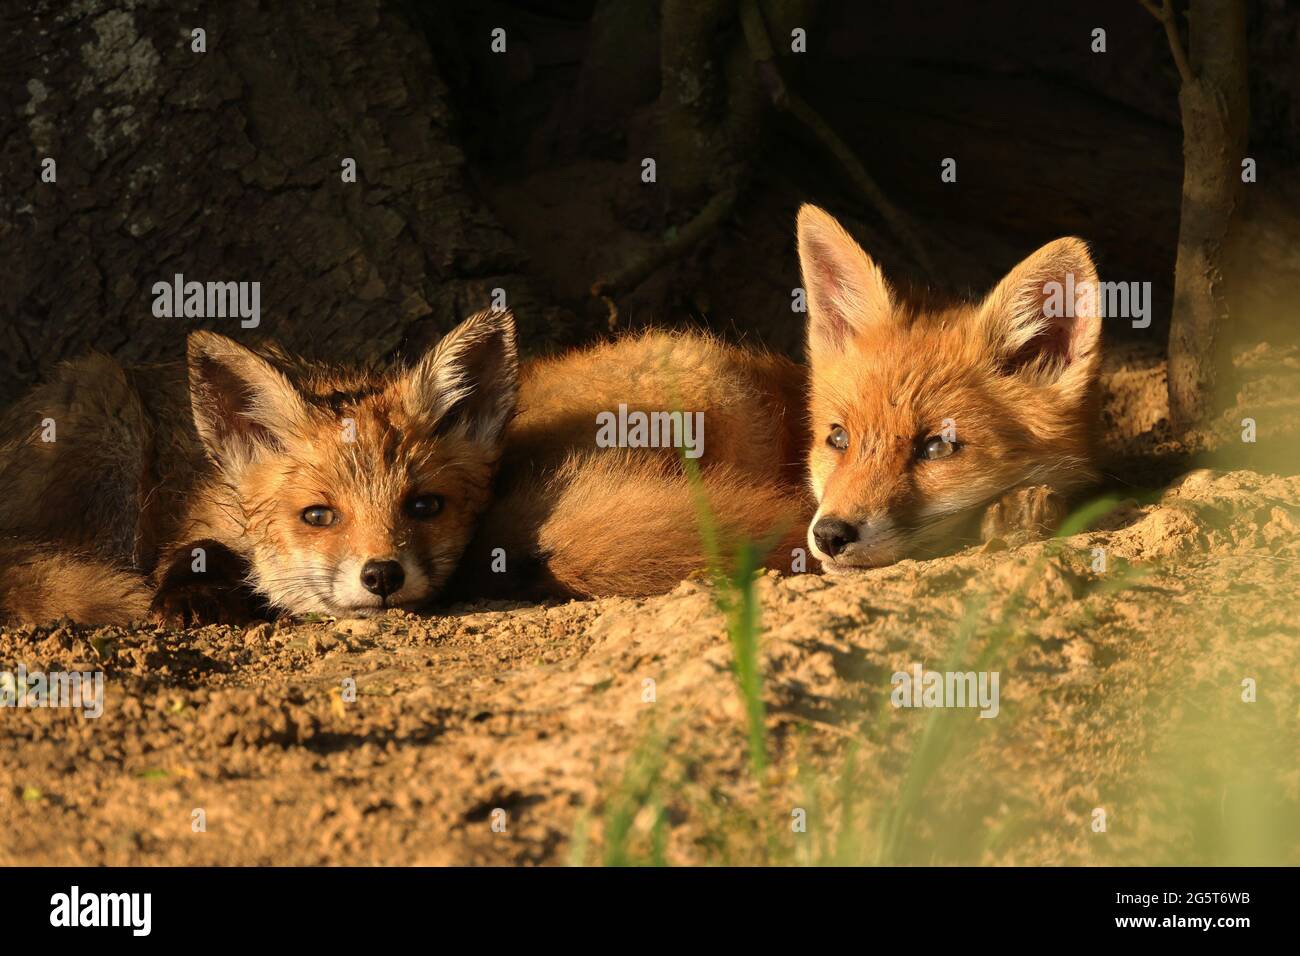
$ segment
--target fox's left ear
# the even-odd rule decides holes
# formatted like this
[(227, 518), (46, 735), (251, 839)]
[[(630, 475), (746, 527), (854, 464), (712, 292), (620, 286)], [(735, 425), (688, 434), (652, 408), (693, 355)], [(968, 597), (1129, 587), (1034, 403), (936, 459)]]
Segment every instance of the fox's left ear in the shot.
[(979, 305), (978, 321), (1004, 371), (1031, 375), (1040, 381), (1063, 385), (1086, 384), (1100, 363), (1099, 347), (1101, 327), (1100, 296), (1096, 269), (1085, 242), (1076, 238), (1061, 238), (1043, 246), (1016, 266)]
[(797, 245), (808, 310), (808, 352), (812, 362), (839, 354), (854, 334), (890, 320), (893, 309), (892, 292), (879, 267), (832, 215), (815, 206), (807, 203), (800, 208), (797, 218)]
[(198, 435), (210, 457), (224, 468), (239, 467), (266, 451), (283, 451), (289, 439), (304, 432), (311, 420), (308, 407), (302, 396), (285, 375), (260, 355), (228, 338), (212, 332), (199, 330), (189, 334), (187, 342), (188, 370), (192, 413)]
[(437, 344), (401, 381), (402, 399), (409, 414), (429, 423), (430, 427), (444, 434), (457, 433), (478, 442), (494, 446), (501, 440), (505, 427), (515, 412), (518, 394), (518, 362), (515, 323), (510, 311), (483, 311), (466, 319), (444, 336)]

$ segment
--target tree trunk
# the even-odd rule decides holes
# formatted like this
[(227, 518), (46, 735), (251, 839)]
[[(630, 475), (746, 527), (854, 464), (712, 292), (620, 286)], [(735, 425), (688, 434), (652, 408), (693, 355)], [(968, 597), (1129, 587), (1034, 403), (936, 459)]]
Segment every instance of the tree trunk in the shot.
[(660, 115), (663, 159), (658, 168), (659, 182), (665, 185), (670, 206), (693, 211), (719, 192), (734, 187), (752, 160), (766, 101), (743, 38), (737, 0), (665, 0), (662, 10)]
[(1176, 426), (1189, 426), (1205, 419), (1216, 403), (1216, 395), (1231, 372), (1224, 325), (1226, 317), (1222, 272), (1224, 241), (1238, 205), (1247, 136), (1248, 98), (1244, 0), (1192, 0), (1190, 11), (1190, 65), (1193, 78), (1184, 78), (1179, 97), (1184, 135), (1184, 175), (1169, 350), (1168, 387), (1171, 419)]
[[(76, 5), (55, 1), (7, 5), (0, 19), (0, 238), (6, 278), (0, 290), (0, 402), (11, 399), (55, 362), (96, 347), (127, 363), (183, 356), (186, 332), (200, 326), (245, 339), (266, 337), (327, 358), (387, 356), (396, 349), (421, 347), (502, 288), (521, 318), (525, 342), (534, 309), (513, 243), (470, 189), (443, 83), (424, 40), (383, 0), (286, 3), (94, 0)], [(261, 325), (245, 331), (237, 318), (155, 318), (152, 286), (179, 273), (187, 280), (260, 282)], [(56, 160), (57, 182), (41, 182), (43, 158)], [(342, 182), (343, 159), (356, 159), (356, 183)], [(193, 29), (206, 30), (206, 53), (192, 50)]]

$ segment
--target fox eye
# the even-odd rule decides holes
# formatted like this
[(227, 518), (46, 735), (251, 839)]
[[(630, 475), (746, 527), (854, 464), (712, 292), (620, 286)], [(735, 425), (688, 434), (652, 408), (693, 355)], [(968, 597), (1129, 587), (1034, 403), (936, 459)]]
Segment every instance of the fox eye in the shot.
[(305, 508), (301, 515), (302, 520), (309, 525), (320, 527), (325, 527), (333, 524), (337, 520), (334, 510), (326, 506), (317, 505)]
[(956, 442), (951, 442), (939, 436), (933, 436), (926, 439), (921, 448), (918, 457), (924, 460), (935, 460), (949, 457), (957, 450), (958, 446)]
[(420, 520), (431, 518), (440, 512), (443, 506), (443, 498), (439, 495), (432, 494), (416, 496), (408, 500), (406, 507), (407, 513), (412, 517)]
[(838, 451), (842, 451), (846, 450), (849, 444), (849, 437), (847, 432), (841, 425), (833, 425), (827, 440), (828, 445)]

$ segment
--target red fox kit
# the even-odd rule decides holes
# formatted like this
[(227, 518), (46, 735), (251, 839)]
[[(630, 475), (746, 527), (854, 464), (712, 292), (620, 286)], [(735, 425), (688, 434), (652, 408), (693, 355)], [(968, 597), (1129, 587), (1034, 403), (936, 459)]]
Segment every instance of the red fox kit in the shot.
[[(1089, 449), (1100, 357), (1095, 270), (1083, 242), (1068, 238), (1049, 244), (1018, 265), (982, 303), (926, 312), (898, 301), (877, 267), (830, 215), (806, 205), (798, 217), (798, 244), (809, 308), (807, 372), (785, 360), (692, 335), (652, 334), (618, 341), (524, 367), (518, 416), (510, 428), (498, 492), (462, 565), (456, 596), (558, 596), (641, 595), (666, 590), (704, 563), (700, 520), (676, 450), (595, 448), (598, 417), (619, 408), (619, 422), (644, 409), (700, 409), (705, 432), (700, 467), (713, 519), (733, 538), (775, 538), (767, 566), (796, 570), (800, 545), (832, 572), (951, 550), (964, 542), (1020, 531), (1042, 532), (1061, 520), (1064, 494), (1092, 480)], [(1085, 294), (1056, 316), (1049, 307), (1052, 284)], [(816, 515), (798, 487), (807, 484), (816, 497)]]
[[(723, 548), (743, 537), (767, 542), (769, 566), (798, 570), (803, 541), (828, 570), (875, 566), (1022, 528), (1043, 530), (1061, 518), (1062, 495), (1091, 480), (1089, 438), (1095, 410), (1100, 328), (1095, 295), (1051, 308), (1052, 289), (1095, 290), (1096, 273), (1083, 242), (1066, 238), (1047, 245), (1016, 267), (982, 303), (927, 312), (899, 301), (875, 264), (828, 214), (807, 205), (799, 212), (798, 245), (809, 309), (807, 370), (781, 358), (690, 334), (652, 333), (529, 364), (518, 383), (513, 326), (509, 316), (483, 313), (460, 325), (411, 371), (384, 376), (311, 367), (274, 352), (262, 356), (210, 332), (190, 336), (188, 395), (180, 372), (127, 372), (105, 357), (75, 362), (11, 413), (0, 454), (0, 611), (31, 621), (66, 614), (89, 622), (126, 620), (146, 612), (168, 619), (221, 619), (250, 613), (257, 601), (283, 611), (358, 614), (425, 603), (439, 591), (483, 516), (451, 591), (453, 597), (642, 595), (664, 591), (706, 564), (700, 511), (682, 459), (695, 460)], [(499, 457), (502, 465), (490, 508), (490, 486)], [(817, 506), (806, 496), (803, 461)]]
[(742, 538), (768, 545), (769, 566), (790, 569), (792, 548), (803, 550), (804, 530), (811, 511), (802, 476), (805, 454), (804, 369), (775, 355), (727, 345), (700, 334), (653, 332), (526, 364), (521, 374), (519, 413), (510, 426), (494, 499), (448, 593), (453, 597), (580, 597), (651, 594), (666, 591), (707, 564), (697, 497), (687, 477), (683, 457), (698, 464), (702, 490), (725, 553)]
[[(900, 303), (878, 267), (829, 214), (805, 205), (798, 216), (798, 250), (808, 301), (808, 352), (811, 370), (809, 478), (819, 506), (808, 531), (808, 544), (827, 570), (877, 566), (1016, 530), (1045, 530), (1063, 518), (1062, 495), (1093, 480), (1089, 441), (1096, 411), (1100, 329), (1095, 269), (1084, 242), (1069, 237), (1046, 244), (1014, 268), (982, 302), (930, 312)], [(1052, 302), (1063, 288), (1080, 292), (1075, 302)]]
[(0, 616), (39, 622), (65, 615), (86, 623), (118, 623), (145, 616), (181, 622), (240, 619), (264, 607), (291, 613), (370, 614), (388, 607), (413, 607), (432, 599), (454, 568), (486, 503), (505, 428), (518, 397), (514, 320), (506, 313), (480, 313), (457, 326), (412, 368), (384, 374), (311, 365), (270, 348), (260, 354), (212, 332), (192, 332), (188, 342), (188, 388), (183, 368), (125, 369), (103, 355), (72, 362), (8, 413), (0, 437)]

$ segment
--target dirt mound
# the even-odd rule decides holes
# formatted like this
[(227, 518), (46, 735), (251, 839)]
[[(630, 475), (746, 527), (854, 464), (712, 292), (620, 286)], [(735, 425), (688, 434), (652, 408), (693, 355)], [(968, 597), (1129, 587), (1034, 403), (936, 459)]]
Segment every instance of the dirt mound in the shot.
[[(1300, 780), (1296, 769), (1296, 677), (1300, 677), (1294, 592), (1300, 541), (1300, 479), (1193, 472), (1151, 505), (1123, 505), (1103, 520), (1102, 529), (1002, 552), (995, 546), (927, 562), (911, 561), (849, 578), (771, 577), (759, 581), (769, 768), (756, 778), (748, 764), (744, 702), (737, 690), (724, 618), (716, 610), (710, 585), (686, 581), (672, 595), (552, 606), (457, 609), (445, 618), (392, 613), (383, 619), (182, 631), (131, 629), (21, 628), (0, 633), (0, 654), (31, 671), (105, 670), (106, 710), (96, 721), (71, 710), (9, 710), (3, 713), (9, 784), (0, 793), (5, 863), (364, 863), (557, 862), (576, 851), (610, 852), (610, 826), (634, 803), (634, 815), (617, 833), (627, 848), (662, 825), (665, 859), (757, 861), (768, 851), (756, 838), (774, 814), (787, 819), (847, 780), (860, 822), (896, 819), (905, 789), (927, 757), (926, 724), (938, 712), (890, 707), (891, 675), (919, 664), (938, 669), (969, 630), (960, 670), (979, 662), (1002, 675), (998, 718), (982, 721), (971, 711), (942, 711), (952, 726), (942, 758), (915, 787), (892, 853), (898, 858), (1005, 862), (1186, 862), (1211, 857), (1233, 815), (1217, 811), (1226, 786), (1268, 768), (1270, 784), (1244, 794), (1294, 821)], [(809, 820), (809, 845), (847, 835), (842, 806)], [(1299, 863), (1295, 840), (1269, 846), (1271, 859)], [(644, 801), (628, 786), (649, 758)], [(790, 853), (802, 852), (797, 834), (776, 820)], [(1242, 680), (1252, 678), (1258, 700), (1242, 702)], [(879, 834), (862, 840), (862, 851), (882, 852)], [(1107, 814), (1104, 833), (1091, 830), (1095, 809)], [(847, 776), (845, 740), (857, 741)], [(194, 810), (201, 809), (206, 832), (196, 832)]]
[[(0, 862), (34, 864), (384, 864), (624, 862), (1300, 863), (1299, 628), (1295, 595), (1300, 581), (1300, 479), (1242, 470), (1185, 472), (1154, 496), (1122, 487), (1078, 533), (1048, 542), (992, 544), (928, 562), (907, 561), (850, 577), (760, 575), (753, 590), (761, 618), (759, 696), (742, 694), (735, 663), (745, 659), (708, 583), (689, 581), (659, 599), (452, 608), (444, 615), (191, 629), (39, 627), (0, 628), (0, 667), (106, 672), (105, 709), (97, 720), (70, 709), (0, 709), (0, 739), (6, 770), (0, 793)], [(982, 720), (976, 709), (894, 707), (894, 674), (926, 670), (999, 674), (997, 716)], [(1160, 458), (1159, 416), (1132, 396), (1164, 392), (1160, 370), (1128, 362), (1107, 406), (1143, 427), (1111, 431), (1116, 451), (1175, 468), (1179, 457)]]

